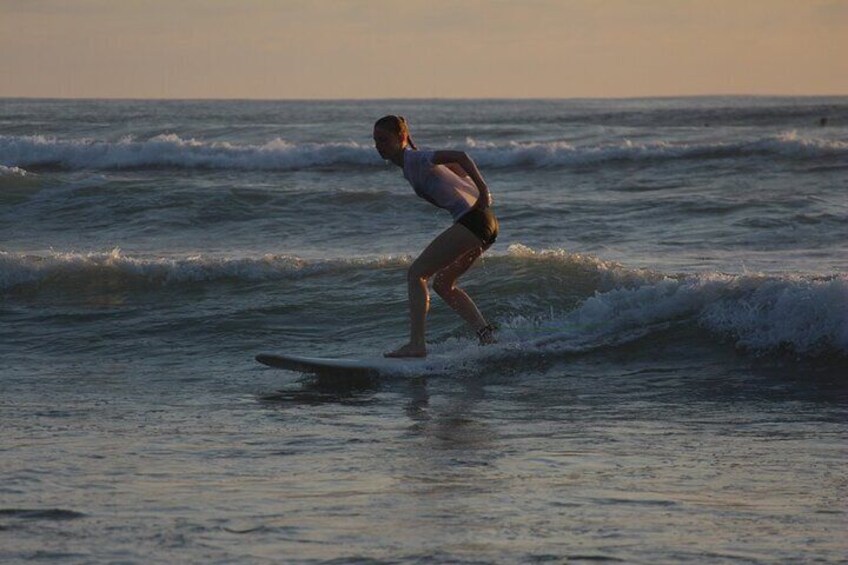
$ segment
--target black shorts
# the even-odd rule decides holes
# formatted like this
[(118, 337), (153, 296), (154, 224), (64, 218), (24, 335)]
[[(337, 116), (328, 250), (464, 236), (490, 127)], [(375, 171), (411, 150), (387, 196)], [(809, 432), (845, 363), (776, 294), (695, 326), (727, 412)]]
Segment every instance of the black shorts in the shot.
[(475, 208), (463, 215), (456, 223), (460, 224), (468, 229), (482, 241), (484, 250), (494, 243), (498, 235), (499, 225), (498, 221), (491, 209), (488, 207), (482, 210)]

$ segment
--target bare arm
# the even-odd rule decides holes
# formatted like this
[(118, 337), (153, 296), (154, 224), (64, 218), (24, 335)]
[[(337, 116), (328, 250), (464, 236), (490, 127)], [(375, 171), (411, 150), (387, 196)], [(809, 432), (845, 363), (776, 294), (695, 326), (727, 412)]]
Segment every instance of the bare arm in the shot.
[(433, 163), (448, 166), (451, 170), (460, 174), (455, 167), (461, 168), (464, 173), (459, 176), (469, 176), (479, 190), (480, 195), (475, 206), (481, 209), (484, 209), (492, 204), (492, 199), (487, 186), (473, 160), (464, 151), (444, 150), (434, 151), (433, 159)]
[(450, 162), (452, 163), (444, 163), (444, 166), (448, 167), (452, 171), (460, 177), (469, 177), (468, 172), (457, 163)]

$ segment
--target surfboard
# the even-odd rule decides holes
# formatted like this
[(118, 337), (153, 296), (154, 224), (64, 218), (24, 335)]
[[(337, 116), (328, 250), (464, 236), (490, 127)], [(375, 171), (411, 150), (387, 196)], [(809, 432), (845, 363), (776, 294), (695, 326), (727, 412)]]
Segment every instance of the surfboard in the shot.
[(438, 361), (427, 358), (396, 358), (374, 357), (356, 359), (352, 358), (328, 358), (283, 354), (272, 354), (265, 353), (255, 356), (258, 362), (271, 367), (309, 374), (332, 374), (356, 376), (376, 376), (394, 374), (412, 375), (419, 374), (424, 374), (437, 371), (440, 365)]

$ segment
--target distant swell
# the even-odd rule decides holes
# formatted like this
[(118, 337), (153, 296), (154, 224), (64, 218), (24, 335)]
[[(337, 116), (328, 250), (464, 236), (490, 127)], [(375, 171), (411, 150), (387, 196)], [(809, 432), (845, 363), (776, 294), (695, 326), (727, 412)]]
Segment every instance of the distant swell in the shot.
[[(371, 145), (354, 142), (295, 143), (277, 138), (261, 145), (184, 139), (175, 134), (163, 134), (143, 141), (128, 137), (118, 141), (86, 139), (61, 139), (44, 136), (0, 136), (0, 174), (23, 174), (26, 167), (55, 167), (69, 169), (118, 169), (151, 168), (258, 170), (296, 170), (314, 167), (354, 168), (379, 166), (382, 162)], [(554, 167), (593, 165), (609, 162), (745, 157), (750, 156), (796, 159), (819, 158), (848, 158), (848, 142), (804, 138), (791, 131), (782, 135), (734, 143), (683, 144), (660, 141), (640, 143), (622, 140), (596, 146), (576, 146), (564, 141), (494, 143), (469, 139), (463, 144), (455, 144), (452, 148), (469, 151), (482, 166), (495, 168)]]
[(505, 145), (478, 142), (468, 139), (465, 146), (484, 164), (501, 167), (533, 166), (540, 167), (553, 167), (591, 165), (615, 161), (657, 161), (720, 158), (761, 157), (794, 158), (800, 159), (809, 158), (848, 157), (848, 142), (802, 138), (792, 131), (777, 136), (733, 143), (685, 144), (660, 141), (641, 143), (635, 143), (627, 140), (596, 146), (575, 146), (566, 142), (524, 143), (513, 142)]
[[(622, 265), (559, 250), (539, 251), (513, 244), (506, 255), (495, 255), (487, 259), (503, 275), (490, 283), (498, 288), (495, 299), (505, 305), (513, 305), (515, 316), (504, 324), (524, 339), (543, 340), (545, 347), (571, 349), (623, 342), (661, 328), (681, 324), (701, 328), (744, 349), (759, 353), (781, 350), (807, 356), (848, 356), (848, 276), (775, 275), (705, 273), (692, 275), (674, 275), (629, 268)], [(0, 252), (0, 290), (12, 295), (42, 291), (76, 294), (78, 290), (111, 292), (117, 289), (147, 291), (167, 286), (227, 281), (236, 284), (338, 274), (346, 279), (389, 268), (401, 268), (409, 264), (408, 256), (383, 256), (368, 258), (307, 260), (289, 255), (269, 255), (254, 257), (191, 256), (142, 258), (125, 256), (117, 249), (107, 253), (57, 253), (39, 256)], [(542, 301), (530, 295), (554, 297), (566, 295), (579, 287), (587, 298), (564, 313), (549, 312), (549, 298)]]
[(141, 142), (130, 137), (115, 142), (87, 139), (66, 140), (43, 136), (0, 136), (0, 163), (13, 166), (51, 166), (72, 169), (109, 169), (154, 168), (257, 170), (291, 170), (321, 166), (349, 166), (378, 165), (381, 161), (372, 148), (355, 143), (295, 144), (277, 138), (262, 145), (236, 144), (225, 142), (206, 142), (182, 138), (173, 134), (162, 134)]

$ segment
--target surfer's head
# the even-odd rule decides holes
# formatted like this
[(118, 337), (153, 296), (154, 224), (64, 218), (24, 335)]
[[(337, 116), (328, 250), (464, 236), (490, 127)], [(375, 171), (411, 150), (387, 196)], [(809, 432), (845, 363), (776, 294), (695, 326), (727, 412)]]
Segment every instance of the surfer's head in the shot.
[(404, 117), (393, 115), (388, 115), (378, 119), (374, 125), (374, 138), (375, 146), (379, 154), (385, 159), (391, 159), (399, 154), (408, 146), (417, 149), (411, 137), (408, 124)]

